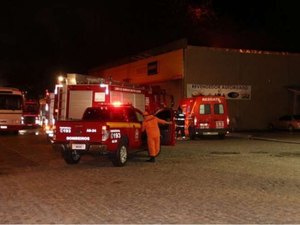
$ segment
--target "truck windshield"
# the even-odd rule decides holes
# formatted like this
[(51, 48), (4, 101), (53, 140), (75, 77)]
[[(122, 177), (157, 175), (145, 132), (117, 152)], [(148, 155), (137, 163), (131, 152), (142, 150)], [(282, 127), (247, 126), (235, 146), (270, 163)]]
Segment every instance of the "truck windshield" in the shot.
[(25, 103), (24, 110), (25, 113), (32, 114), (38, 114), (39, 112), (39, 108), (38, 104), (34, 104), (33, 102), (33, 104)]
[(1, 94), (0, 97), (0, 110), (21, 110), (22, 108), (22, 102), (23, 100), (21, 95), (7, 95)]

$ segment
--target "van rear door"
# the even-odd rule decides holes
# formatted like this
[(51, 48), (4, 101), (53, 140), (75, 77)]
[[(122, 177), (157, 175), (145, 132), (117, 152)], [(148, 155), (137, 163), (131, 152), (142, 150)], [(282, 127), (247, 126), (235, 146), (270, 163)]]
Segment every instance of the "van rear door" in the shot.
[(211, 124), (212, 124), (212, 128), (217, 129), (227, 129), (227, 107), (226, 102), (221, 101), (219, 102), (213, 102), (212, 105), (214, 115), (213, 120)]
[(221, 97), (203, 97), (201, 102), (200, 103), (199, 108), (199, 112), (200, 116), (197, 119), (199, 120), (200, 126), (202, 123), (205, 128), (213, 130), (224, 129), (228, 128), (227, 127), (227, 105), (225, 99)]

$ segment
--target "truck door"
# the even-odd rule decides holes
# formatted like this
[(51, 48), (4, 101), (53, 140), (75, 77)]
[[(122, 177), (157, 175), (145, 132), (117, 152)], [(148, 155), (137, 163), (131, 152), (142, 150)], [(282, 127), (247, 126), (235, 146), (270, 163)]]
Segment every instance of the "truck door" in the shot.
[(124, 110), (128, 111), (125, 113), (127, 118), (126, 118), (129, 124), (129, 128), (128, 131), (130, 142), (130, 146), (132, 149), (136, 149), (141, 147), (143, 143), (142, 142), (142, 133), (141, 128), (142, 126), (137, 114), (137, 110), (136, 110), (132, 108), (128, 108)]
[(170, 125), (166, 124), (160, 124), (159, 126), (161, 134), (161, 144), (164, 145), (175, 145), (175, 131), (174, 114), (173, 109), (169, 108), (165, 108), (163, 109), (159, 109), (155, 114), (156, 117), (167, 121), (171, 121), (174, 122)]

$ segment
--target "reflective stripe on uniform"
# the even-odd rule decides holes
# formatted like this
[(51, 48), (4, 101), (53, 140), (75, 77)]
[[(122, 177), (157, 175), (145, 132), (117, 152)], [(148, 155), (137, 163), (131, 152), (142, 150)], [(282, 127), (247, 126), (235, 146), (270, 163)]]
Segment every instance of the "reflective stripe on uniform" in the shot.
[(141, 128), (141, 124), (140, 123), (124, 122), (107, 122), (106, 124), (111, 128), (133, 128), (133, 127), (137, 128)]

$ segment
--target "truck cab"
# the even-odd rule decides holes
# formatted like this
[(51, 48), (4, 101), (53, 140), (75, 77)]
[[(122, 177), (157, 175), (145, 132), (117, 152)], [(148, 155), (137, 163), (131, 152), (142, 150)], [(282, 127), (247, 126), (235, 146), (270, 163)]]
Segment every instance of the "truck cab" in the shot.
[(40, 127), (40, 106), (38, 101), (36, 100), (28, 100), (26, 101), (25, 101), (22, 118), (22, 124), (24, 124), (24, 128), (27, 129), (32, 128), (36, 128)]

